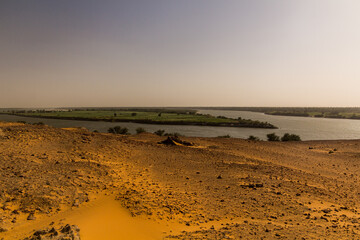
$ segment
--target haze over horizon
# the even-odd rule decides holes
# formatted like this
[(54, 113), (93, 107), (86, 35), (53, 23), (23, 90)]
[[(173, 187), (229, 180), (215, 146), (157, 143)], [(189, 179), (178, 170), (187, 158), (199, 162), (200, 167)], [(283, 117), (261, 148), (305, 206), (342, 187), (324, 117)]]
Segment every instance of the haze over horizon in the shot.
[(0, 108), (29, 107), (74, 107), (89, 106), (93, 107), (116, 106), (120, 107), (151, 106), (218, 106), (341, 107), (360, 106), (360, 96), (358, 92), (360, 85), (360, 27), (360, 2), (355, 0), (302, 0), (277, 0), (271, 1), (235, 0), (221, 1), (215, 0), (183, 1), (151, 0), (102, 1), (86, 0), (71, 1), (39, 0), (2, 0), (0, 4)]

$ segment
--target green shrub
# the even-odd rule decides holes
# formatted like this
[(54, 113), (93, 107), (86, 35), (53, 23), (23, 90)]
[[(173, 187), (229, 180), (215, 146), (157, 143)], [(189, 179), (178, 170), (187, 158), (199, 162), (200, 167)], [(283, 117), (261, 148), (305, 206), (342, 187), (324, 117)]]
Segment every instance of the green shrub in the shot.
[(33, 123), (33, 125), (36, 125), (41, 126), (46, 125), (42, 122), (36, 122), (38, 123)]
[(162, 130), (160, 129), (156, 131), (153, 133), (159, 136), (163, 136), (165, 132), (165, 130)]
[(301, 141), (301, 140), (300, 136), (293, 134), (285, 133), (281, 139), (281, 141)]
[(138, 114), (136, 113), (132, 113), (131, 116), (136, 116)]
[(269, 133), (271, 134), (267, 134), (267, 140), (270, 141), (280, 141), (280, 137), (278, 136), (274, 133)]
[(138, 134), (146, 132), (146, 130), (144, 128), (140, 127), (136, 129), (136, 133)]
[(248, 140), (255, 141), (260, 141), (260, 139), (258, 137), (251, 135), (248, 137)]
[(232, 137), (228, 134), (227, 135), (223, 135), (217, 137), (219, 138), (230, 138)]
[(116, 127), (110, 128), (108, 129), (108, 133), (118, 134), (122, 134), (124, 135), (128, 134), (128, 129), (125, 127), (123, 128), (119, 126), (114, 126)]

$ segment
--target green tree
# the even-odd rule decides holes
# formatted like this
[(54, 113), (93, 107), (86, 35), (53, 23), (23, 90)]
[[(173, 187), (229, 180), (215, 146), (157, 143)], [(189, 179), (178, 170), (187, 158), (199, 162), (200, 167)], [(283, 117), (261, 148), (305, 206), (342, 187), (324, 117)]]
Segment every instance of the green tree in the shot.
[(301, 141), (301, 139), (299, 135), (292, 134), (286, 133), (285, 133), (281, 139), (281, 141)]
[(248, 137), (248, 140), (255, 141), (260, 141), (260, 139), (258, 137), (251, 135)]
[(267, 137), (268, 141), (280, 141), (280, 137), (278, 136), (274, 133), (269, 133), (271, 134), (267, 134)]

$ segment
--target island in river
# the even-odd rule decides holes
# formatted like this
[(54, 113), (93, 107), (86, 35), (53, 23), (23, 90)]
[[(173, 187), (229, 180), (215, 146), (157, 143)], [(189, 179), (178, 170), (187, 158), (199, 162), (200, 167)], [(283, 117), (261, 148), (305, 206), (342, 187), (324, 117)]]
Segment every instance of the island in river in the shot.
[(236, 118), (238, 119), (221, 116), (216, 117), (211, 115), (199, 114), (195, 110), (177, 109), (149, 109), (144, 108), (140, 109), (79, 109), (71, 110), (73, 109), (53, 110), (22, 110), (7, 112), (5, 113), (21, 116), (44, 118), (76, 120), (98, 121), (119, 122), (127, 122), (151, 124), (170, 125), (184, 125), (207, 126), (236, 127), (261, 128), (275, 129), (277, 127), (268, 122), (264, 122), (248, 119)]

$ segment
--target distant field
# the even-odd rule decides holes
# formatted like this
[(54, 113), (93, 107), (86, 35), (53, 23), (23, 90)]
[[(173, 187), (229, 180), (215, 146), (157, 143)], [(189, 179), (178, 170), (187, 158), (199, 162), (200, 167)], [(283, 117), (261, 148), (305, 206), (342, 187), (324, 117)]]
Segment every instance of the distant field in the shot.
[(218, 126), (241, 127), (266, 128), (277, 128), (269, 123), (250, 120), (248, 119), (235, 119), (223, 117), (216, 117), (209, 115), (196, 114), (192, 112), (184, 113), (160, 112), (138, 111), (108, 111), (110, 110), (92, 111), (81, 110), (79, 111), (48, 111), (26, 112), (18, 112), (13, 114), (17, 115), (33, 117), (52, 118), (79, 120), (101, 121), (124, 122), (131, 122), (155, 124), (193, 125)]

